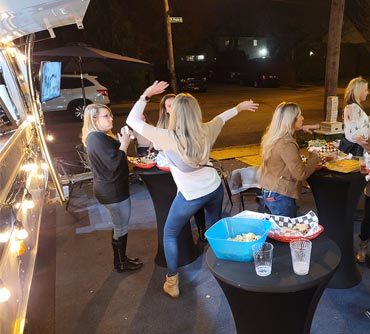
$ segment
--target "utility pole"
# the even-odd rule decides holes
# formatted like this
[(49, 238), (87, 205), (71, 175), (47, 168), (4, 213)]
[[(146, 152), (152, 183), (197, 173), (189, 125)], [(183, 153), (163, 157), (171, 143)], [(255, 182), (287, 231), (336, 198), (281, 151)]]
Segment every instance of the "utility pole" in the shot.
[(174, 59), (173, 50), (172, 35), (171, 24), (169, 7), (168, 0), (164, 0), (165, 11), (166, 29), (167, 33), (168, 49), (168, 54), (169, 68), (171, 79), (171, 86), (173, 90), (174, 93), (177, 94), (177, 83), (176, 76)]
[(338, 81), (339, 65), (340, 58), (341, 40), (341, 36), (345, 3), (345, 0), (331, 0), (330, 22), (329, 20), (327, 55), (326, 60), (325, 82), (324, 105), (324, 119), (326, 119), (327, 113), (327, 100), (328, 96), (336, 96), (337, 94)]

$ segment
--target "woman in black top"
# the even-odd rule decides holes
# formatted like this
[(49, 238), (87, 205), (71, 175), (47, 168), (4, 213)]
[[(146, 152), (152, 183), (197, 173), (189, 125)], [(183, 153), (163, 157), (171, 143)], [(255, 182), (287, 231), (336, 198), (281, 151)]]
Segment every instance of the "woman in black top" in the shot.
[(84, 122), (82, 132), (82, 141), (87, 150), (89, 161), (93, 175), (93, 185), (94, 195), (107, 211), (112, 220), (114, 229), (113, 230), (112, 243), (114, 258), (114, 268), (119, 272), (123, 272), (129, 270), (136, 270), (141, 268), (142, 264), (138, 259), (131, 259), (126, 256), (128, 225), (131, 212), (131, 205), (128, 180), (129, 172), (126, 153), (130, 142), (130, 137), (123, 127), (120, 132), (115, 137), (112, 132), (113, 124), (113, 116), (111, 111), (107, 106), (98, 104), (91, 104), (85, 108), (84, 117)]

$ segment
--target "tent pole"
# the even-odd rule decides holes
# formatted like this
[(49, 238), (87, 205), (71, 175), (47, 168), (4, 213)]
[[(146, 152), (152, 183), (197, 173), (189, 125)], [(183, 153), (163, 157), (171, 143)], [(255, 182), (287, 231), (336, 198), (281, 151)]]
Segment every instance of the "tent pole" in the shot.
[(83, 105), (83, 110), (85, 110), (86, 106), (86, 101), (85, 90), (83, 77), (82, 66), (82, 58), (80, 55), (78, 58), (79, 67), (80, 71), (81, 85), (82, 89)]

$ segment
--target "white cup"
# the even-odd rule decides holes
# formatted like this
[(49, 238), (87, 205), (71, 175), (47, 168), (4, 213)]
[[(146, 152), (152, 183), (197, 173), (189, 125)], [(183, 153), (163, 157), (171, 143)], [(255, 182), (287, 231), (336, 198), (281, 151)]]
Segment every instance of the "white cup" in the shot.
[(258, 244), (252, 245), (253, 254), (256, 273), (259, 276), (267, 276), (271, 274), (272, 266), (273, 249), (273, 245), (270, 243), (266, 242)]
[(312, 245), (311, 241), (307, 239), (301, 238), (303, 239), (299, 239), (290, 241), (290, 245), (292, 262), (294, 273), (298, 275), (305, 275), (309, 273), (310, 261)]

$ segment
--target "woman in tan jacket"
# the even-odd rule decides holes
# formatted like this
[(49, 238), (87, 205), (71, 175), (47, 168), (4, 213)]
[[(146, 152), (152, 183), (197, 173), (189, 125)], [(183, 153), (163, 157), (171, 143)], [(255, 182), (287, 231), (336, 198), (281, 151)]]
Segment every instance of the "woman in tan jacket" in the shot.
[(298, 145), (295, 138), (295, 132), (303, 129), (303, 117), (300, 108), (296, 103), (286, 102), (282, 102), (277, 107), (274, 113), (272, 120), (265, 133), (262, 139), (261, 146), (262, 164), (260, 170), (260, 179), (259, 183), (263, 190), (263, 196), (265, 204), (271, 212), (271, 214), (292, 217), (297, 217), (296, 199), (300, 197), (302, 182), (308, 178), (314, 171), (320, 159), (317, 152), (311, 152), (305, 165), (301, 158)]

